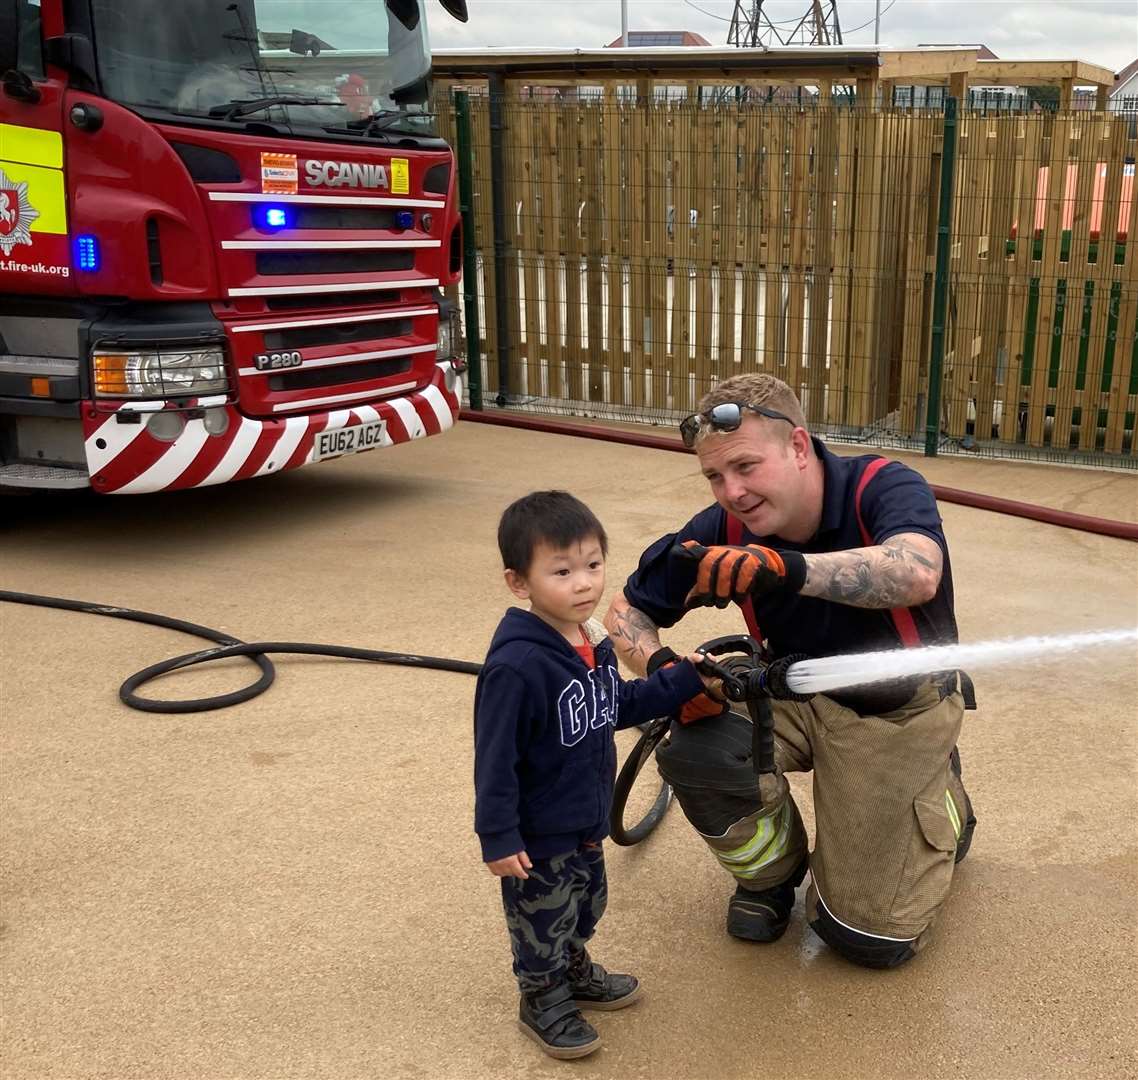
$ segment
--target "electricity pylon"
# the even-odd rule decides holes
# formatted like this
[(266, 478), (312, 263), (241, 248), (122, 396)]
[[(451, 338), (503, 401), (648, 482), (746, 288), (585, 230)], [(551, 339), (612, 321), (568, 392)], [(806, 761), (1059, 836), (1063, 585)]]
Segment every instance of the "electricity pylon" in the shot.
[(764, 10), (765, 0), (736, 0), (728, 34), (727, 44), (751, 48), (799, 45), (827, 45), (842, 44), (842, 40), (837, 0), (808, 0), (807, 10), (799, 18), (775, 23)]

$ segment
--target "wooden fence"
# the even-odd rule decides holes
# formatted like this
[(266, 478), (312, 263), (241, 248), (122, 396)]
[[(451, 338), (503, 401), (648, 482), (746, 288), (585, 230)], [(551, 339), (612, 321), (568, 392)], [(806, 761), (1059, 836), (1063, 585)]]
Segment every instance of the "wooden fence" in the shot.
[[(1132, 457), (1138, 374), (1138, 273), (1133, 169), (1136, 141), (1133, 121), (1102, 113), (963, 115), (958, 126), (950, 275), (942, 284), (934, 276), (945, 117), (925, 111), (777, 107), (746, 101), (620, 101), (611, 93), (593, 100), (502, 98), (504, 176), (491, 177), (489, 98), (472, 93), (473, 168), (485, 387), (537, 408), (658, 421), (685, 415), (713, 383), (739, 371), (771, 371), (796, 389), (818, 431), (923, 444), (929, 386), (932, 298), (937, 285), (949, 289), (941, 423), (943, 437), (982, 449), (1014, 447)], [(491, 197), (494, 179), (505, 188), (506, 342), (498, 339)], [(437, 106), (444, 134), (454, 142), (453, 109), (441, 94)], [(506, 370), (497, 365), (501, 344), (508, 346)]]

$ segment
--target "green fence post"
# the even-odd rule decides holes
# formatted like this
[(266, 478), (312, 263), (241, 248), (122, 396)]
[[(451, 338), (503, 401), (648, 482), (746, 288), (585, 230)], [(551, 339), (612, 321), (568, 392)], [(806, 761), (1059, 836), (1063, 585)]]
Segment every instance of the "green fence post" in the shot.
[(470, 406), (475, 410), (482, 410), (482, 373), (480, 328), (478, 309), (476, 240), (473, 201), (473, 155), (468, 91), (455, 89), (453, 93), (456, 114), (457, 156), (460, 209), (463, 233), (463, 284), (464, 318), (467, 342), (468, 382)]
[(939, 208), (935, 269), (925, 448), (925, 456), (936, 457), (940, 430), (940, 413), (948, 291), (948, 268), (951, 245), (951, 221), (953, 197), (954, 167), (957, 132), (957, 99), (948, 96), (945, 100), (944, 129), (941, 168)]

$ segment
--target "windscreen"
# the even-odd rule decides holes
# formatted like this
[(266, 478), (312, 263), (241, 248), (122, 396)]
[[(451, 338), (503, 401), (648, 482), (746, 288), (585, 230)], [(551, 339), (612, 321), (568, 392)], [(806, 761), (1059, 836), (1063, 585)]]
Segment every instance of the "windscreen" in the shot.
[[(385, 116), (386, 125), (423, 131), (420, 117), (403, 121), (395, 113), (409, 109), (420, 112), (430, 57), (423, 0), (166, 0), (92, 0), (94, 42), (103, 94), (123, 104), (197, 117), (268, 120), (298, 128), (357, 125), (368, 117)], [(267, 105), (269, 98), (288, 99)]]

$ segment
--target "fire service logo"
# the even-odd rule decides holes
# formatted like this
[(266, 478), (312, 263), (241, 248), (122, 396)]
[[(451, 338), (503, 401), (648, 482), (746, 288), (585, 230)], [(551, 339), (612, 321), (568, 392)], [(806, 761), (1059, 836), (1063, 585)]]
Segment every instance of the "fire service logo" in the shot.
[(13, 181), (0, 168), (0, 251), (5, 257), (9, 257), (13, 249), (19, 244), (32, 245), (30, 225), (40, 215), (27, 198), (28, 183)]

